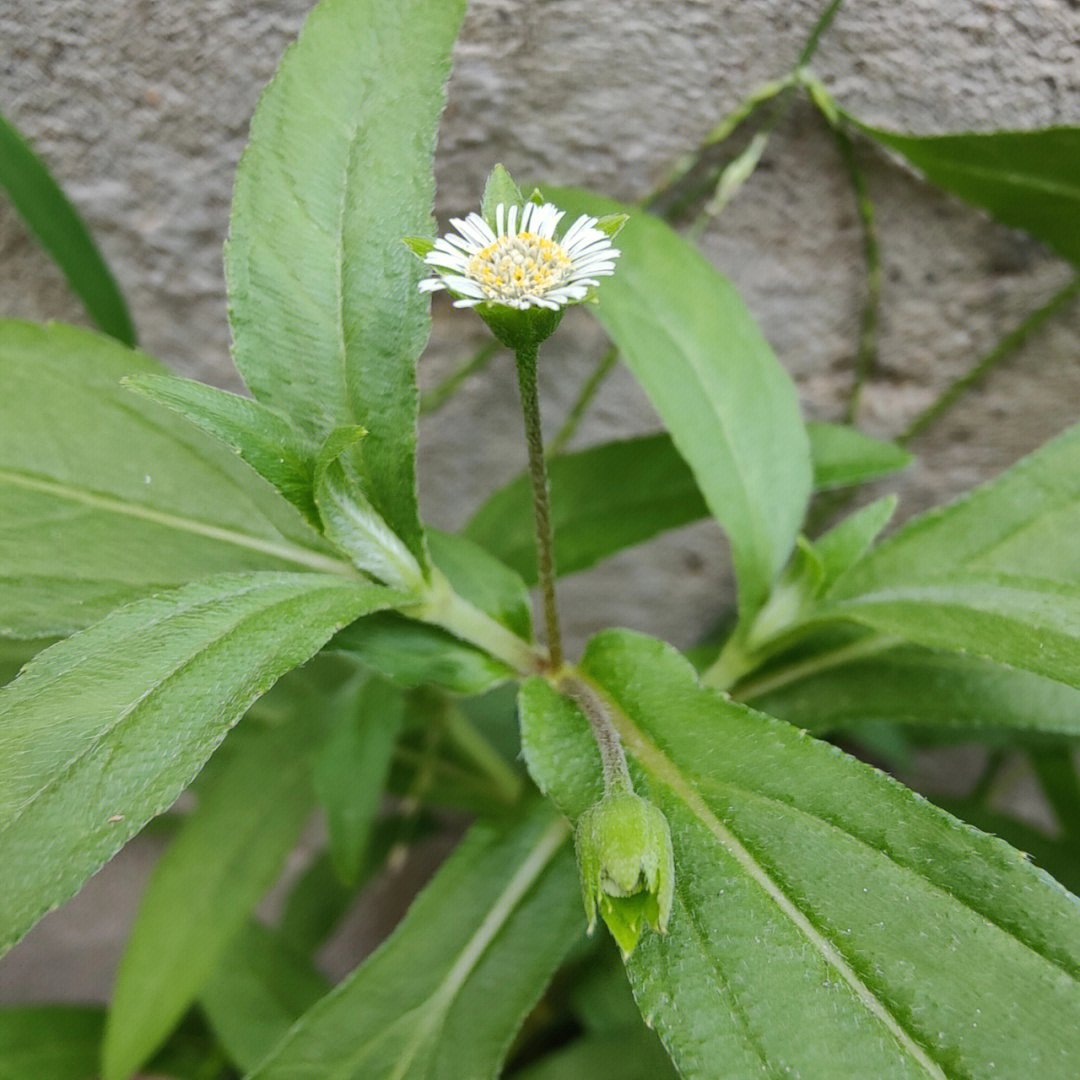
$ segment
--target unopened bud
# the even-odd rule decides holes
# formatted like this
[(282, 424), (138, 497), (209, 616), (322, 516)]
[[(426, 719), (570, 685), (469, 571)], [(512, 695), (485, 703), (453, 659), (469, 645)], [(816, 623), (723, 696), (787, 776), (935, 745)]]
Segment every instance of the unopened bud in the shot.
[(598, 911), (627, 959), (632, 953), (646, 924), (658, 932), (666, 933), (673, 898), (674, 880), (674, 859), (668, 822), (659, 809), (627, 788), (615, 788), (582, 814), (576, 827), (575, 844), (590, 934), (594, 928)]

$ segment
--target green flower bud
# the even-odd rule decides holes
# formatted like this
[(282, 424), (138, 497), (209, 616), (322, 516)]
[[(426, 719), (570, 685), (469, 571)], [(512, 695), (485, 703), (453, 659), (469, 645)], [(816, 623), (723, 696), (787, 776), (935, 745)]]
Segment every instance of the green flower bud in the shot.
[(616, 787), (580, 816), (575, 833), (575, 843), (584, 900), (591, 934), (599, 911), (626, 959), (633, 952), (645, 923), (658, 932), (666, 933), (673, 898), (674, 880), (674, 859), (669, 828), (663, 813), (651, 803), (624, 787)]

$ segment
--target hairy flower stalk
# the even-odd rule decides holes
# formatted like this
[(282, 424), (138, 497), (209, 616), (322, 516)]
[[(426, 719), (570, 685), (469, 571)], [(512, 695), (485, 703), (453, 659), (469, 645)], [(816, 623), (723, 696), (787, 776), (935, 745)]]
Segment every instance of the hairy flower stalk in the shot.
[(669, 827), (663, 812), (635, 792), (621, 743), (601, 698), (585, 681), (570, 673), (560, 678), (559, 689), (573, 697), (588, 720), (600, 753), (605, 789), (603, 797), (579, 816), (575, 833), (575, 845), (589, 932), (595, 928), (597, 913), (602, 917), (626, 959), (632, 954), (646, 925), (661, 933), (666, 933), (674, 895), (675, 865)]
[(497, 339), (514, 351), (525, 429), (536, 526), (538, 575), (542, 596), (550, 668), (557, 672), (563, 665), (563, 653), (556, 601), (554, 556), (548, 480), (539, 407), (537, 368), (538, 345), (555, 331), (566, 307), (589, 299), (600, 277), (613, 273), (619, 252), (611, 241), (626, 219), (623, 215), (602, 219), (582, 214), (564, 232), (560, 228), (565, 212), (535, 196), (526, 201), (506, 171), (497, 165), (487, 182), (481, 213), (471, 213), (464, 219), (451, 219), (455, 230), (433, 241), (415, 238), (405, 241), (435, 274), (419, 283), (422, 292), (447, 291), (454, 297), (454, 306), (473, 308), (487, 324)]

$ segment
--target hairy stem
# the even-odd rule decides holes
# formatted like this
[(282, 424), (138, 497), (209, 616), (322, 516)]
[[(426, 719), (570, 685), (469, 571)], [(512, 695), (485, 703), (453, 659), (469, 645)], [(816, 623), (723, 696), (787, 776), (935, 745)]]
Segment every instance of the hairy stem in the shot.
[(526, 437), (536, 525), (538, 576), (541, 587), (550, 667), (556, 671), (562, 666), (563, 654), (555, 592), (553, 540), (549, 500), (549, 490), (539, 406), (537, 379), (537, 346), (518, 350), (516, 357), (518, 379)]
[(557, 689), (573, 698), (587, 718), (599, 749), (606, 792), (617, 789), (633, 791), (633, 786), (621, 741), (602, 700), (587, 682), (572, 673), (565, 673), (559, 680)]
[(527, 677), (538, 673), (544, 669), (546, 661), (542, 651), (457, 594), (446, 579), (437, 569), (433, 569), (430, 583), (419, 604), (401, 609), (403, 615), (443, 628), (461, 639), (477, 646), (505, 664), (517, 674)]

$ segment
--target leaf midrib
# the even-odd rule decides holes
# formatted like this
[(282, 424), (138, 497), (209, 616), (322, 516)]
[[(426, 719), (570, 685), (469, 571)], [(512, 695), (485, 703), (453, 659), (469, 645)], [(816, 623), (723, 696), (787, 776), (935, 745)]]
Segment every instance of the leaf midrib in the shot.
[(264, 540), (238, 531), (195, 519), (179, 516), (114, 497), (76, 488), (27, 473), (0, 469), (0, 482), (79, 503), (94, 509), (140, 519), (159, 525), (264, 554), (312, 569), (350, 577), (358, 576), (352, 566), (344, 561), (287, 543)]
[[(413, 1061), (427, 1038), (437, 1031), (457, 994), (498, 933), (562, 847), (571, 832), (568, 822), (560, 817), (549, 826), (536, 841), (530, 853), (498, 896), (480, 925), (461, 949), (446, 975), (434, 990), (407, 1012), (414, 1013), (427, 1006), (427, 1015), (417, 1026), (412, 1037), (404, 1046), (393, 1072), (385, 1080), (404, 1080)], [(335, 1080), (351, 1080), (368, 1057), (373, 1043), (369, 1042), (358, 1048), (358, 1053), (344, 1063), (344, 1070), (333, 1074)], [(252, 1080), (262, 1080), (267, 1073), (260, 1069)], [(269, 1076), (273, 1076), (273, 1063), (269, 1062)], [(336, 996), (346, 984), (337, 990), (332, 993)]]
[(813, 924), (784, 892), (781, 887), (743, 844), (716, 816), (675, 765), (637, 726), (603, 687), (591, 678), (588, 682), (609, 706), (614, 725), (632, 755), (669, 787), (748, 875), (768, 896), (828, 965), (833, 968), (848, 985), (861, 1005), (890, 1032), (905, 1052), (913, 1058), (933, 1080), (949, 1080), (948, 1076), (920, 1044), (916, 1042), (885, 1004), (861, 978), (838, 949)]
[[(0, 826), (0, 837), (16, 826), (27, 810), (60, 781), (64, 779), (89, 755), (94, 752), (160, 690), (162, 685), (192, 663), (218, 647), (248, 621), (302, 597), (312, 597), (317, 590), (313, 589), (306, 594), (292, 593), (267, 606), (243, 612), (204, 644), (201, 648), (182, 657), (139, 695), (124, 706), (114, 720), (98, 733), (91, 742), (72, 755), (59, 770), (51, 774), (45, 782), (26, 797), (13, 811), (9, 819)], [(169, 609), (162, 617), (137, 626), (133, 632), (142, 637), (152, 628), (172, 619), (215, 606), (226, 598), (235, 598), (274, 584), (270, 582), (265, 587), (258, 583), (224, 596), (211, 597), (181, 609)], [(68, 677), (80, 664), (60, 672), (61, 677)], [(94, 654), (89, 654), (79, 664), (96, 658)]]

